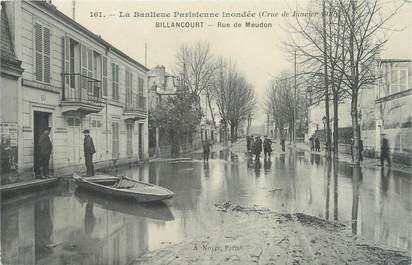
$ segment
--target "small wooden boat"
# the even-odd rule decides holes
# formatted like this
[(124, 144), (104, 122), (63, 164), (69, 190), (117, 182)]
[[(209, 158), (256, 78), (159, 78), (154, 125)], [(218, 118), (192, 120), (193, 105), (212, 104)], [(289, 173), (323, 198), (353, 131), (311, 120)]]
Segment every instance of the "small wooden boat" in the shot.
[(125, 176), (115, 177), (107, 175), (101, 175), (93, 177), (82, 177), (74, 173), (73, 177), (79, 188), (96, 192), (116, 197), (128, 199), (132, 199), (138, 202), (146, 202), (159, 201), (171, 198), (175, 195), (173, 192), (165, 188), (156, 185), (135, 180), (128, 178)]

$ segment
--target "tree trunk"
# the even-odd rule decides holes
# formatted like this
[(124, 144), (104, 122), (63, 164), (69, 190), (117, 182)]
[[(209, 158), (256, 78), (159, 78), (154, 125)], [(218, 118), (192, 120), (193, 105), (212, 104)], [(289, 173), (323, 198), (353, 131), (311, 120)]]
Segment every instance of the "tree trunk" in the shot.
[(353, 161), (355, 165), (359, 165), (360, 164), (359, 145), (360, 137), (358, 120), (357, 99), (357, 93), (354, 93), (352, 97), (351, 108), (352, 125), (353, 137)]
[[(334, 118), (334, 122), (333, 124), (334, 128), (333, 135), (333, 159), (338, 160), (338, 154), (339, 138), (339, 134), (338, 127), (339, 129), (338, 112), (338, 98), (337, 93), (335, 90), (333, 101), (333, 109), (334, 113), (333, 114)], [(337, 88), (333, 89), (336, 90), (336, 89)]]

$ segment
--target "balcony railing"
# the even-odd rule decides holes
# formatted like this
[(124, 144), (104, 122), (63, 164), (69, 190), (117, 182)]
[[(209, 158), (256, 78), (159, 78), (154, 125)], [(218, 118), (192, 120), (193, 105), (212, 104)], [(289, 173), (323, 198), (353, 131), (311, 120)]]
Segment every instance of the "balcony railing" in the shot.
[(89, 77), (79, 73), (63, 73), (64, 87), (62, 101), (69, 102), (76, 102), (88, 104), (98, 105), (102, 104), (102, 96), (101, 81), (91, 77)]
[(146, 107), (147, 102), (145, 97), (138, 94), (134, 94), (131, 98), (126, 98), (125, 111), (126, 112), (147, 112)]
[(63, 88), (62, 101), (62, 106), (66, 108), (62, 111), (81, 111), (86, 113), (99, 112), (103, 107), (101, 81), (91, 77), (78, 73), (62, 73), (64, 84)]

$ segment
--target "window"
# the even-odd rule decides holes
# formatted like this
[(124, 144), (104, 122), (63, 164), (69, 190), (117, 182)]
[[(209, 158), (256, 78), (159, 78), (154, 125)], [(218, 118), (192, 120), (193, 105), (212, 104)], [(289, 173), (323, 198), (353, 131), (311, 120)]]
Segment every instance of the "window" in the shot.
[(34, 27), (35, 37), (35, 80), (43, 82), (50, 83), (50, 29), (39, 24), (40, 23), (35, 23)]
[(408, 68), (404, 67), (394, 66), (391, 71), (390, 76), (390, 93), (393, 94), (404, 91), (408, 89)]
[(119, 98), (119, 66), (113, 63), (112, 64), (112, 98), (116, 100), (120, 99)]
[(81, 120), (78, 118), (69, 117), (68, 119), (67, 117), (67, 122), (69, 126), (80, 126)]
[(126, 71), (126, 105), (131, 106), (133, 103), (133, 85), (132, 87), (133, 81), (133, 74), (128, 71)]
[(143, 96), (144, 88), (144, 82), (143, 78), (140, 78), (139, 76), (139, 96)]
[[(93, 52), (93, 75), (94, 79), (98, 80), (102, 80), (102, 56), (98, 53), (94, 51)], [(99, 82), (93, 82), (93, 95), (99, 97), (101, 97), (101, 83)]]
[(138, 85), (139, 83), (138, 92), (139, 102), (138, 100), (139, 107), (144, 107), (144, 97), (143, 99), (144, 91), (144, 82), (143, 78), (140, 78), (139, 76), (139, 80)]
[(108, 92), (108, 87), (107, 74), (108, 76), (107, 69), (107, 57), (105, 56), (103, 56), (102, 63), (103, 63), (102, 70), (102, 82), (103, 92), (103, 96), (107, 96)]

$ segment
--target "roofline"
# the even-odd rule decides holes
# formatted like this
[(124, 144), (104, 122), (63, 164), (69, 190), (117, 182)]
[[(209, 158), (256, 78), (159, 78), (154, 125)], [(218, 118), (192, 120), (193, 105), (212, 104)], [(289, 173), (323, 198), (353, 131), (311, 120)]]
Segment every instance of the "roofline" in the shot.
[(44, 1), (29, 1), (30, 4), (34, 4), (40, 7), (45, 9), (54, 15), (62, 19), (63, 21), (79, 30), (97, 42), (101, 44), (115, 53), (125, 58), (142, 69), (143, 71), (148, 72), (149, 70), (148, 68), (137, 61), (123, 52), (88, 29), (72, 19), (60, 11), (54, 6)]

